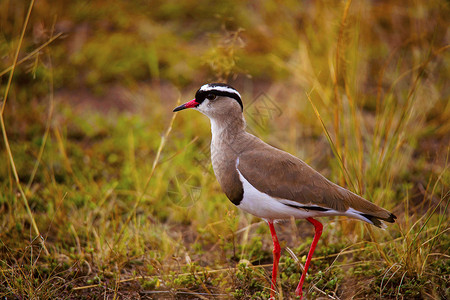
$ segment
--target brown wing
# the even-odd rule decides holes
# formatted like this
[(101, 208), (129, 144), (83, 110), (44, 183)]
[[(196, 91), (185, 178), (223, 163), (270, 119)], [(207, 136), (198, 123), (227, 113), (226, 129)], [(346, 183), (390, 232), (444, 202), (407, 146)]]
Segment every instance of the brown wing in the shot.
[(295, 201), (305, 205), (316, 205), (341, 211), (345, 211), (349, 207), (339, 198), (342, 198), (334, 188), (332, 183), (301, 160), (287, 153), (275, 148), (269, 148), (265, 149), (256, 149), (242, 153), (239, 157), (239, 162), (238, 169), (241, 173), (255, 188), (273, 197)]
[(392, 218), (390, 213), (384, 209), (345, 189), (331, 182), (304, 162), (290, 154), (265, 144), (261, 143), (257, 147), (248, 151), (244, 151), (240, 154), (238, 169), (245, 178), (257, 189), (273, 197), (295, 201), (303, 205), (316, 205), (325, 208), (329, 208), (341, 212), (345, 212), (350, 207), (365, 214), (369, 214), (388, 221)]

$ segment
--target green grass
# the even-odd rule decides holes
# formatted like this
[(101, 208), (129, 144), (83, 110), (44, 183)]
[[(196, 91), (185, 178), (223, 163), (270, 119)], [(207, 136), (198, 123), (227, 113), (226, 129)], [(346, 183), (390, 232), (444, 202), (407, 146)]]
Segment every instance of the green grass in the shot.
[[(384, 231), (343, 217), (324, 219), (325, 227), (304, 287), (307, 298), (372, 299), (450, 299), (449, 220), (449, 157), (450, 129), (448, 20), (449, 6), (445, 1), (412, 2), (322, 1), (311, 3), (262, 1), (249, 4), (234, 1), (212, 4), (207, 1), (115, 1), (60, 1), (56, 4), (44, 0), (35, 2), (9, 1), (0, 2), (0, 80), (2, 139), (0, 149), (0, 297), (36, 299), (70, 298), (83, 299), (151, 297), (157, 299), (268, 299), (273, 248), (267, 224), (241, 212), (227, 200), (216, 181), (209, 158), (209, 120), (195, 112), (171, 113), (178, 102), (190, 100), (199, 86), (208, 81), (226, 80), (239, 89), (243, 97), (249, 130), (270, 143), (301, 158), (335, 182), (394, 212), (399, 218)], [(291, 220), (277, 226), (282, 248), (277, 298), (292, 300), (314, 231), (307, 222)]]

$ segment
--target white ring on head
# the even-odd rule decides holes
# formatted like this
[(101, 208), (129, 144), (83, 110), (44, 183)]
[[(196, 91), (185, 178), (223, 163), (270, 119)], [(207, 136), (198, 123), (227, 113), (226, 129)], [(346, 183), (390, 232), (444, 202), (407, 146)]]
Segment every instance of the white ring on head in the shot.
[(224, 86), (219, 86), (207, 84), (204, 84), (200, 89), (200, 91), (213, 91), (213, 90), (225, 92), (237, 94), (241, 99), (241, 96), (238, 91), (230, 87)]

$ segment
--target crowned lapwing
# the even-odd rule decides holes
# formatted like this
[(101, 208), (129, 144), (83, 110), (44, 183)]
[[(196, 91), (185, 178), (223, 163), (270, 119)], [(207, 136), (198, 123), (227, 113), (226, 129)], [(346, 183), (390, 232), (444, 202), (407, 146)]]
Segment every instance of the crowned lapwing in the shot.
[(301, 278), (296, 290), (296, 295), (302, 297), (302, 288), (311, 259), (322, 232), (323, 225), (314, 218), (325, 216), (345, 216), (358, 219), (379, 227), (386, 226), (380, 221), (395, 222), (396, 216), (388, 211), (374, 204), (350, 191), (331, 182), (304, 162), (290, 154), (273, 147), (246, 131), (246, 124), (243, 113), (243, 104), (239, 92), (229, 85), (221, 83), (204, 84), (196, 93), (195, 99), (175, 108), (174, 112), (189, 108), (194, 108), (209, 117), (211, 124), (212, 137), (211, 146), (211, 156), (214, 172), (223, 191), (232, 203), (244, 211), (266, 220), (269, 225), (274, 245), (271, 293), (271, 298), (274, 298), (277, 273), (280, 254), (280, 248), (273, 221), (292, 218), (299, 219), (305, 219), (315, 226), (315, 234), (307, 258)]

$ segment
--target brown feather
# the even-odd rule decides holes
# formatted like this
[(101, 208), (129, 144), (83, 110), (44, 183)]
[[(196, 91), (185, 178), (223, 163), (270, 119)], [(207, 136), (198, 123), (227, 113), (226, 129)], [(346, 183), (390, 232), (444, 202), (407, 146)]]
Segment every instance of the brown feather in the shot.
[(239, 162), (238, 169), (245, 178), (257, 189), (273, 197), (295, 201), (304, 205), (317, 205), (325, 208), (329, 208), (344, 213), (347, 209), (352, 208), (360, 212), (383, 220), (390, 221), (392, 217), (390, 212), (347, 190), (331, 182), (304, 162), (290, 154), (273, 147), (263, 142), (259, 139), (247, 133), (253, 142), (251, 148), (246, 148), (239, 156)]

